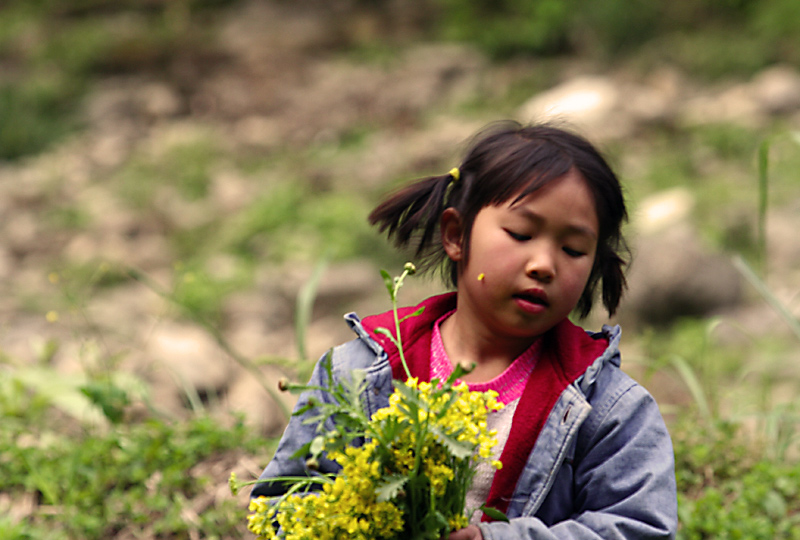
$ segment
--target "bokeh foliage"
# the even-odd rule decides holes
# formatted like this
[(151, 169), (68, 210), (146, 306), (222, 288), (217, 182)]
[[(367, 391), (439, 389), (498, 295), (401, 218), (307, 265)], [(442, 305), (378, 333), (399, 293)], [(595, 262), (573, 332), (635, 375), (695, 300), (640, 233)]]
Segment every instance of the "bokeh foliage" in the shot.
[[(452, 40), (471, 43), (495, 59), (523, 56), (579, 55), (611, 64), (624, 61), (674, 64), (696, 77), (717, 78), (731, 74), (746, 75), (775, 62), (798, 63), (800, 56), (795, 37), (800, 34), (800, 4), (792, 0), (610, 0), (599, 2), (592, 0), (410, 0), (408, 9), (422, 12), (414, 38), (430, 40)], [(144, 73), (169, 74), (181, 57), (214, 56), (214, 29), (221, 10), (242, 0), (62, 0), (8, 0), (0, 9), (0, 159), (13, 159), (41, 151), (80, 125), (82, 100), (92, 80), (105, 74)], [(390, 0), (364, 0), (355, 6), (385, 13), (383, 20), (392, 25)], [(336, 5), (306, 0), (298, 2), (304, 9), (336, 11)], [(351, 42), (351, 46), (370, 47), (370, 43)]]
[[(155, 415), (102, 429), (58, 421), (66, 415), (52, 393), (38, 388), (0, 353), (0, 503), (32, 496), (38, 508), (20, 522), (0, 515), (0, 538), (108, 538), (133, 523), (150, 528), (159, 538), (186, 537), (201, 531), (208, 537), (236, 538), (245, 512), (232, 501), (204, 512), (197, 522), (187, 521), (193, 498), (209, 487), (209, 477), (186, 475), (196, 464), (216, 459), (222, 453), (243, 450), (265, 460), (267, 441), (238, 425), (230, 429), (201, 416), (184, 423)], [(473, 0), (409, 0), (431, 14), (415, 38), (472, 43), (496, 61), (517, 57), (579, 55), (605, 65), (671, 63), (697, 78), (744, 77), (773, 62), (800, 63), (800, 3), (795, 0)], [(176, 57), (214, 53), (214, 27), (221, 10), (242, 0), (6, 0), (0, 7), (0, 160), (12, 160), (40, 153), (81, 127), (83, 99), (95, 80), (108, 75), (142, 74), (171, 78)], [(710, 346), (706, 321), (685, 321), (653, 337), (646, 355), (664, 370), (679, 356), (693, 372), (701, 390), (691, 408), (706, 410), (688, 415), (673, 428), (681, 502), (682, 538), (798, 538), (800, 506), (796, 449), (798, 412), (790, 406), (770, 410), (767, 398), (759, 419), (732, 413), (723, 402), (725, 391), (739, 383), (765, 395), (767, 390), (744, 372), (743, 351), (757, 348), (777, 358), (791, 358), (787, 345), (759, 343), (733, 350)], [(293, 256), (307, 261), (333, 245), (340, 260), (368, 252), (386, 260), (362, 218), (371, 204), (362, 193), (321, 190), (288, 165), (284, 182), (271, 185), (228, 221), (211, 221), (189, 228), (167, 223), (164, 231), (183, 262), (176, 270), (175, 301), (195, 316), (218, 324), (225, 294), (251, 286), (253, 266), (259, 261), (282, 262)], [(700, 127), (668, 138), (634, 189), (646, 192), (689, 183), (701, 186), (695, 191), (717, 244), (736, 251), (755, 251), (754, 236), (723, 228), (712, 208), (751, 207), (756, 187), (740, 182), (731, 190), (731, 169), (746, 169), (759, 142), (758, 134), (748, 129), (724, 125)], [(158, 156), (136, 154), (110, 179), (134, 211), (159, 215), (153, 198), (164, 179), (170, 179), (182, 200), (204, 201), (220, 150), (213, 142), (201, 140), (177, 146)], [(127, 404), (115, 386), (85, 386), (85, 394), (113, 425)], [(71, 269), (92, 286), (72, 292), (73, 300), (126, 279), (125, 273), (105, 271), (97, 276), (91, 264)], [(798, 155), (795, 148), (775, 164), (775, 173), (791, 181), (772, 187), (774, 197), (783, 198), (782, 189), (796, 193)], [(83, 228), (89, 218), (80, 206), (64, 206), (43, 216), (57, 228)], [(238, 263), (230, 274), (219, 277), (205, 266), (210, 252), (229, 254)], [(352, 5), (389, 11), (391, 0), (363, 0)], [(324, 2), (293, 0), (318, 10), (334, 9)], [(259, 175), (276, 164), (255, 164), (250, 174)], [(58, 344), (47, 342), (43, 361)]]

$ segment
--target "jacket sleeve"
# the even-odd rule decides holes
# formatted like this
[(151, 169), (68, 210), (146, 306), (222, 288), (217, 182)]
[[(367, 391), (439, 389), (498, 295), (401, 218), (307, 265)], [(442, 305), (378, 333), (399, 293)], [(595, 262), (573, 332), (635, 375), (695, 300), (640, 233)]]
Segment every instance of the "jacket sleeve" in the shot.
[[(305, 391), (300, 395), (288, 424), (284, 431), (274, 455), (259, 478), (259, 482), (255, 484), (251, 492), (251, 498), (262, 496), (272, 497), (282, 495), (288, 487), (280, 482), (270, 482), (270, 479), (285, 476), (310, 476), (321, 473), (336, 472), (339, 468), (337, 464), (329, 460), (321, 459), (318, 471), (311, 471), (306, 465), (306, 457), (292, 457), (301, 447), (312, 440), (318, 433), (318, 423), (306, 423), (306, 419), (316, 414), (313, 409), (298, 415), (297, 412), (308, 404), (311, 399), (319, 402), (330, 401), (330, 395), (326, 392), (314, 389)], [(325, 365), (327, 352), (316, 365), (308, 382), (308, 386), (329, 387), (328, 373)]]
[(572, 513), (567, 519), (548, 524), (537, 517), (519, 517), (503, 522), (482, 523), (480, 527), (485, 540), (539, 539), (546, 540), (605, 540), (612, 539), (661, 540), (674, 538), (677, 528), (677, 501), (672, 444), (662, 417), (654, 400), (644, 388), (634, 383), (618, 390), (618, 395), (605, 396), (594, 408), (579, 432), (574, 460)]

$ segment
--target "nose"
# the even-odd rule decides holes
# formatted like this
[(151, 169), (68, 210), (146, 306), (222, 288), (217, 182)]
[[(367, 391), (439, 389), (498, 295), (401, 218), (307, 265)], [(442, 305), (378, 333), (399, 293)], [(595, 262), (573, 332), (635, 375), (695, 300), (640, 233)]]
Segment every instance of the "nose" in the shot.
[(540, 245), (531, 251), (525, 270), (527, 276), (538, 281), (549, 283), (554, 278), (556, 273), (555, 266), (555, 258), (551, 248), (548, 246)]

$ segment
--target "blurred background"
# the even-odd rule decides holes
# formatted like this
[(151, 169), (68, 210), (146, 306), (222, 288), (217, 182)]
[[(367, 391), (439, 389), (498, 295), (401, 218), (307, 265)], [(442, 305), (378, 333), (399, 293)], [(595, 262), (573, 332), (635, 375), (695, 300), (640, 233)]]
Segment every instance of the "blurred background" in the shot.
[[(351, 310), (367, 315), (390, 307), (378, 269), (399, 273), (405, 260), (366, 224), (366, 216), (383, 195), (411, 179), (452, 169), (473, 133), (495, 120), (554, 120), (585, 134), (604, 151), (625, 184), (631, 216), (627, 234), (635, 257), (629, 273), (629, 294), (614, 322), (595, 312), (584, 326), (623, 323), (623, 367), (655, 395), (675, 437), (684, 538), (722, 537), (732, 526), (747, 538), (796, 538), (800, 525), (797, 395), (800, 383), (800, 6), (796, 0), (327, 0), (4, 0), (0, 10), (0, 538), (244, 538), (245, 493), (233, 498), (226, 483), (232, 470), (244, 481), (261, 472), (293, 400), (273, 391), (278, 377), (306, 378), (310, 364), (329, 347), (351, 337), (340, 316)], [(408, 305), (442, 289), (436, 279), (413, 278), (400, 295)]]

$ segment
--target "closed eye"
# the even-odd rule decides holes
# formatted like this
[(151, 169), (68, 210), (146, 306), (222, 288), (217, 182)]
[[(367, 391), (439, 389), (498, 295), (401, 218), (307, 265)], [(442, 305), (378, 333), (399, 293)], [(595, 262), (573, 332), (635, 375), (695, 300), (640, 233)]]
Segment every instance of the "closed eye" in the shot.
[(507, 234), (513, 239), (520, 242), (523, 242), (531, 239), (531, 235), (526, 235), (514, 232), (510, 230), (506, 229)]
[(564, 252), (571, 257), (575, 258), (580, 257), (586, 255), (586, 253), (581, 251), (570, 248), (565, 246), (563, 249)]

